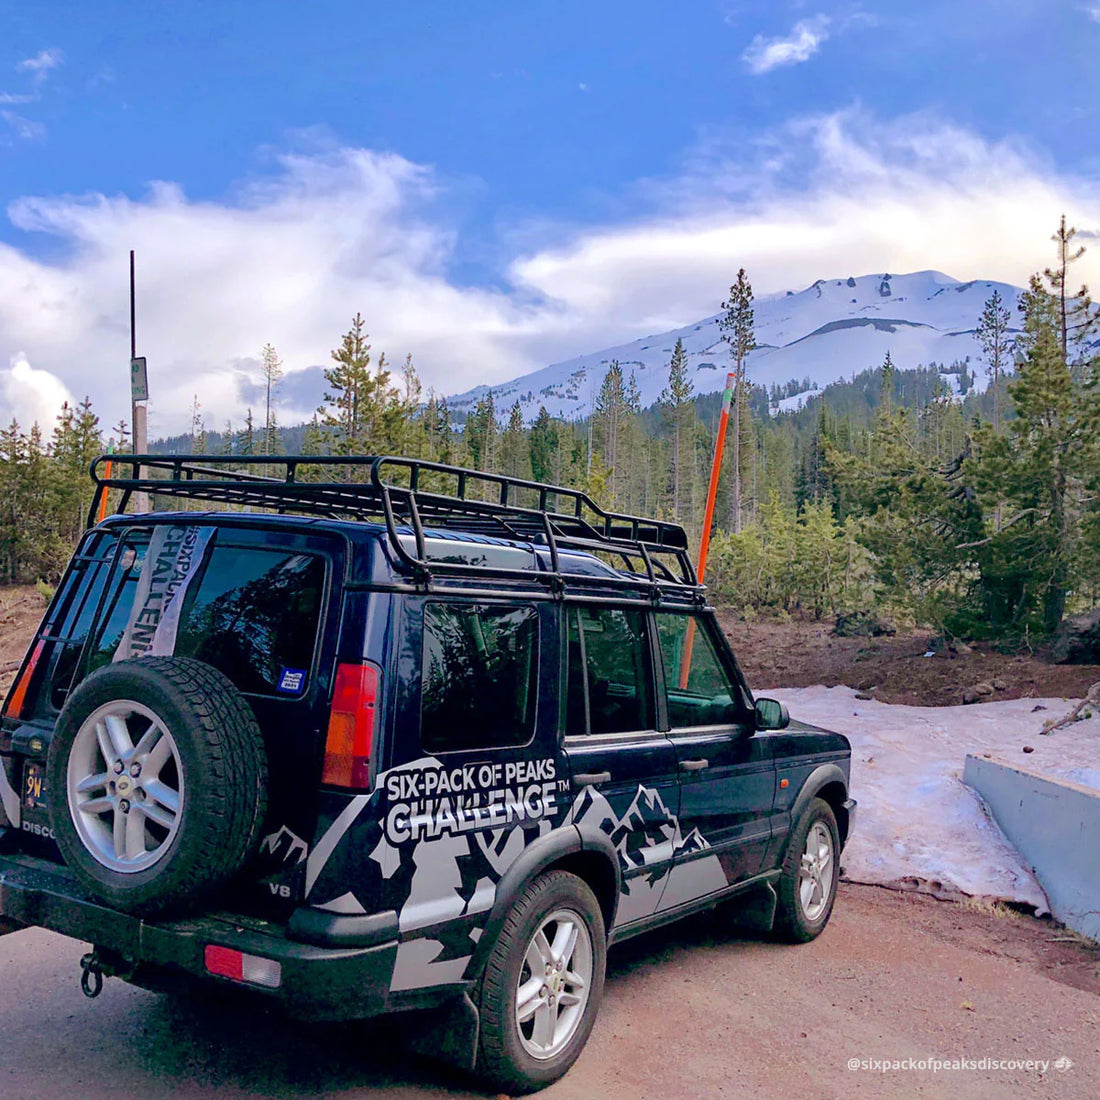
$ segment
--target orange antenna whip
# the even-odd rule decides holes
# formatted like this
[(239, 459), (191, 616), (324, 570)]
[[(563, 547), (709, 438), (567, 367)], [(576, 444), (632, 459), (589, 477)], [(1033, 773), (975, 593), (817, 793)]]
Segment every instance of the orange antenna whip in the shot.
[[(735, 374), (731, 371), (727, 376), (727, 381), (722, 400), (721, 411), (709, 483), (699, 550), (697, 573), (699, 584), (704, 580), (723, 452), (735, 382)], [(681, 664), (679, 685), (682, 690), (687, 687), (693, 650), (694, 634), (694, 619), (689, 624)]]

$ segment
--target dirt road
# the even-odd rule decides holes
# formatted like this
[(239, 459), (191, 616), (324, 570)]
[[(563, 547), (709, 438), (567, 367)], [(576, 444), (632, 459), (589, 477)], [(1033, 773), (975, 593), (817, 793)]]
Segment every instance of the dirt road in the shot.
[[(1071, 1099), (1100, 1097), (1100, 950), (1058, 940), (1051, 925), (1025, 917), (1000, 916), (919, 896), (845, 884), (831, 925), (816, 943), (795, 949), (733, 934), (721, 914), (706, 915), (612, 949), (604, 1006), (588, 1048), (570, 1075), (543, 1094), (550, 1100), (664, 1100), (668, 1098), (910, 1097), (987, 1098), (1045, 1096)], [(342, 1027), (304, 1026), (237, 1006), (154, 996), (110, 980), (99, 1001), (86, 1001), (77, 988), (79, 944), (33, 929), (0, 940), (0, 1095), (11, 1100), (55, 1100), (57, 1096), (190, 1100), (213, 1097), (423, 1098), (472, 1094), (465, 1077), (402, 1052), (395, 1037), (414, 1020)], [(1017, 1069), (848, 1069), (849, 1061), (911, 1059), (1036, 1059), (1050, 1063), (1046, 1071)], [(1058, 1058), (1070, 1059), (1073, 1068), (1053, 1068)]]

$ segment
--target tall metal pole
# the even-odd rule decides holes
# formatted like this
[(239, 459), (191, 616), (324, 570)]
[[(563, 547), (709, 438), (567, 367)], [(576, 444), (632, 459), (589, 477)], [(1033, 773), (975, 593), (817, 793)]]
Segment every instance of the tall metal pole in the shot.
[[(133, 388), (133, 363), (136, 356), (136, 298), (135, 275), (135, 251), (130, 249), (130, 312), (131, 358), (132, 412), (132, 441), (134, 454), (143, 454), (147, 452), (147, 405), (145, 400), (139, 400)], [(149, 499), (146, 493), (141, 492), (133, 494), (133, 511), (144, 512), (149, 511)], [(140, 467), (137, 472), (137, 477), (143, 476)]]
[(130, 322), (131, 344), (131, 359), (136, 358), (136, 300), (135, 277), (135, 251), (130, 249)]
[[(736, 377), (734, 371), (727, 374), (727, 384), (724, 392), (705, 508), (697, 568), (697, 576), (700, 583), (704, 580), (723, 453)], [(688, 626), (681, 663), (679, 685), (681, 689), (687, 689), (693, 650), (694, 634), (694, 620)]]

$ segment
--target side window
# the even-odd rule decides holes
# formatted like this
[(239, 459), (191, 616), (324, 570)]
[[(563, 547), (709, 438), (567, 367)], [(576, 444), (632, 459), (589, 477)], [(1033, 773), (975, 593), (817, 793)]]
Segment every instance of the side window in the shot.
[(567, 609), (568, 677), (566, 735), (626, 733), (655, 728), (651, 673), (644, 611), (632, 609), (586, 607)]
[(136, 590), (144, 565), (149, 543), (147, 532), (125, 537), (118, 561), (118, 567), (108, 581), (108, 588), (104, 601), (103, 616), (88, 664), (89, 672), (111, 662), (129, 620)]
[(670, 727), (674, 729), (734, 722), (740, 717), (740, 690), (732, 681), (720, 659), (710, 635), (703, 622), (694, 616), (658, 613), (655, 617), (665, 676)]
[(502, 607), (497, 605), (430, 602), (424, 606), (421, 713), (421, 745), (430, 754), (527, 744), (535, 734), (538, 657), (538, 614), (533, 607)]
[(107, 571), (117, 545), (117, 536), (110, 534), (95, 534), (77, 550), (59, 602), (60, 614), (46, 626), (45, 634), (56, 638), (57, 651), (50, 677), (49, 704), (57, 710), (63, 706), (72, 684), (80, 654), (89, 632), (106, 581)]

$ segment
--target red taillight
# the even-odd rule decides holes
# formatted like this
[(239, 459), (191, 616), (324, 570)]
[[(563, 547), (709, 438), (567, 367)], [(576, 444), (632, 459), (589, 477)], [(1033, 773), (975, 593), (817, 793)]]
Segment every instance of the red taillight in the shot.
[(370, 787), (370, 760), (380, 679), (379, 670), (368, 664), (339, 664), (336, 673), (327, 735), (322, 782), (356, 790)]
[(4, 712), (5, 717), (16, 719), (20, 718), (25, 704), (26, 694), (37, 664), (42, 654), (45, 643), (41, 639), (35, 646), (31, 656), (17, 680), (8, 699)]
[(278, 988), (281, 983), (281, 964), (274, 960), (243, 953), (237, 950), (217, 945), (207, 944), (204, 950), (204, 961), (206, 969), (209, 973), (235, 981), (244, 982), (269, 988)]
[(215, 945), (206, 945), (205, 950), (205, 966), (210, 973), (233, 980), (243, 981), (243, 954), (239, 951)]

